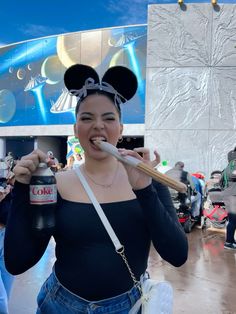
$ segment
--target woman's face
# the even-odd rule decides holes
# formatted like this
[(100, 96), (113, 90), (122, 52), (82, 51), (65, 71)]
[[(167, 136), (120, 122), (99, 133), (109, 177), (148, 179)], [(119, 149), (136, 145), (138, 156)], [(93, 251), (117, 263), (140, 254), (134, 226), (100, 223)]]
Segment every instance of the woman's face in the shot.
[(115, 106), (109, 98), (104, 95), (95, 94), (87, 97), (85, 99), (80, 105), (78, 112), (75, 127), (74, 125), (75, 136), (79, 138), (80, 143), (84, 150), (87, 156), (92, 156), (98, 158), (104, 158), (108, 154), (102, 151), (93, 143), (97, 139), (106, 141), (116, 146), (118, 140), (121, 134), (124, 126), (120, 123), (119, 114)]

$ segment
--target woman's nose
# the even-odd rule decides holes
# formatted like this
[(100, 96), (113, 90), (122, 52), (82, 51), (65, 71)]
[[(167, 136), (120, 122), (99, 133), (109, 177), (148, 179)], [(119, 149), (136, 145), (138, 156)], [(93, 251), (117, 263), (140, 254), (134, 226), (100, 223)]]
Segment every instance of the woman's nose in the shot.
[(96, 128), (103, 129), (104, 127), (104, 122), (100, 119), (96, 119), (95, 122), (94, 127)]

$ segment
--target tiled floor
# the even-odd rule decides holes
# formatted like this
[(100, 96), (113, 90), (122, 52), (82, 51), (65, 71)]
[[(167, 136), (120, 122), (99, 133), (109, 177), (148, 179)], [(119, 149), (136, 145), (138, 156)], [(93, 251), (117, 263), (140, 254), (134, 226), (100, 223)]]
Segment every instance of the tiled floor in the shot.
[[(225, 235), (225, 231), (220, 229), (212, 229), (210, 228), (205, 230), (195, 229), (188, 235), (190, 251), (188, 261), (181, 268), (176, 268), (163, 261), (152, 249), (149, 264), (150, 272), (152, 277), (161, 280), (167, 280), (171, 282), (174, 289), (174, 314), (184, 313), (189, 314), (236, 314), (236, 252), (223, 249)], [(50, 272), (54, 259), (54, 243), (51, 242), (43, 258), (35, 267), (23, 274), (18, 276), (15, 281), (10, 301), (10, 314), (34, 314), (36, 306), (36, 297), (40, 286)]]

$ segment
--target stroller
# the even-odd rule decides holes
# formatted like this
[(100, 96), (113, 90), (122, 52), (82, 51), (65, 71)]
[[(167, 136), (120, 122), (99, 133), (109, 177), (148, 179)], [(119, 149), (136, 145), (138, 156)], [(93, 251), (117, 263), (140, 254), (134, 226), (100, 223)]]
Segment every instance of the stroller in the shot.
[(173, 204), (176, 209), (177, 216), (179, 221), (183, 227), (186, 233), (190, 233), (193, 227), (197, 221), (193, 219), (192, 220), (191, 211), (191, 207), (192, 203), (191, 201), (191, 197), (193, 193), (191, 188), (190, 185), (187, 185), (187, 194), (180, 193), (170, 188), (169, 188)]
[[(209, 189), (208, 188), (206, 201), (204, 202), (203, 215), (205, 220), (204, 225), (210, 224), (214, 227), (219, 228), (224, 228), (227, 222), (228, 213), (227, 213), (224, 202), (223, 203), (222, 189), (219, 183), (220, 181), (215, 180), (214, 184)], [(221, 175), (221, 172), (216, 171), (211, 174), (211, 178), (215, 179), (214, 177), (215, 175), (220, 173)]]

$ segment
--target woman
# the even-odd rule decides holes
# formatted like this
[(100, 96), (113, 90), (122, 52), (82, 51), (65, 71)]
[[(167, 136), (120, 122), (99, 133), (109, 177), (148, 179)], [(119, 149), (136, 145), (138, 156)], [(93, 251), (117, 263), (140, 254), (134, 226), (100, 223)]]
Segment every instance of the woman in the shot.
[(5, 228), (9, 211), (10, 209), (12, 198), (12, 191), (14, 183), (14, 174), (9, 171), (8, 178), (1, 182), (0, 191), (0, 314), (9, 314), (8, 306), (8, 302), (12, 288), (13, 284), (14, 278), (6, 269), (4, 259), (4, 244)]
[[(146, 271), (151, 240), (160, 256), (176, 267), (181, 266), (187, 259), (188, 246), (186, 237), (175, 215), (169, 214), (175, 212), (166, 187), (165, 190), (166, 196), (161, 195), (159, 200), (158, 193), (151, 183), (151, 178), (131, 167), (120, 163), (112, 156), (100, 150), (94, 142), (99, 139), (115, 145), (122, 136), (123, 126), (121, 122), (120, 104), (132, 98), (137, 88), (137, 81), (135, 75), (125, 67), (114, 67), (107, 70), (100, 84), (97, 72), (90, 67), (82, 65), (74, 65), (65, 72), (65, 84), (69, 91), (78, 97), (74, 132), (84, 150), (85, 162), (80, 168), (124, 247), (129, 264), (137, 279)], [(84, 313), (127, 313), (140, 296), (139, 290), (134, 285), (125, 263), (115, 251), (113, 245), (74, 170), (57, 173), (58, 203), (56, 213), (56, 224), (53, 236), (56, 242), (56, 260), (54, 269), (39, 293), (37, 313), (51, 314)], [(6, 263), (8, 270), (14, 274), (20, 274), (36, 264), (42, 256), (50, 239), (50, 235), (34, 236), (31, 226), (29, 200), (29, 181), (39, 162), (47, 158), (41, 151), (35, 151), (21, 159), (15, 167), (16, 183), (16, 193), (7, 228), (5, 245)], [(151, 165), (148, 149), (140, 148), (132, 151), (120, 148), (120, 154), (133, 156)]]
[(236, 229), (236, 146), (234, 149), (228, 152), (228, 163), (227, 167), (223, 170), (221, 178), (220, 183), (223, 189), (222, 195), (224, 204), (226, 209), (228, 213), (228, 222), (226, 228), (226, 239), (223, 248), (236, 251), (236, 240), (234, 236)]

